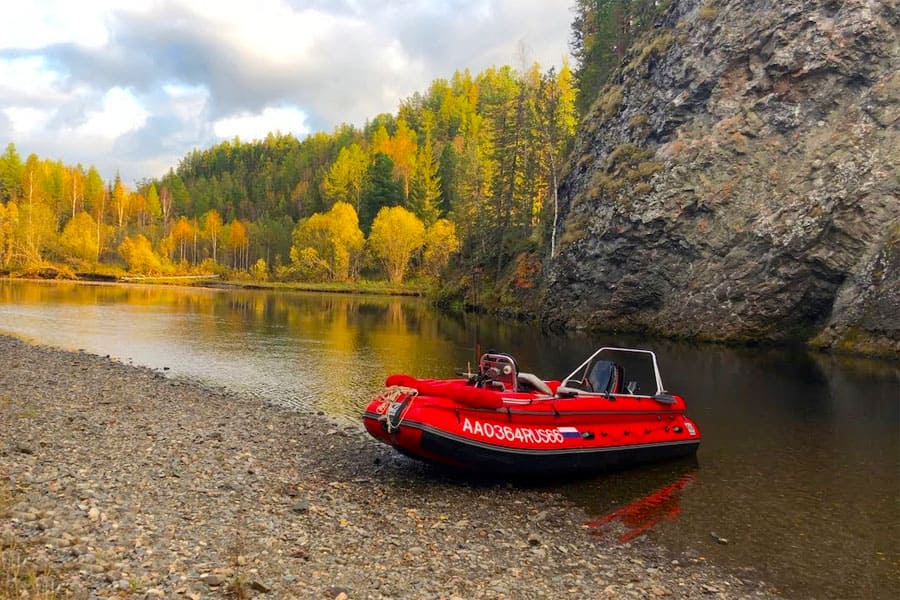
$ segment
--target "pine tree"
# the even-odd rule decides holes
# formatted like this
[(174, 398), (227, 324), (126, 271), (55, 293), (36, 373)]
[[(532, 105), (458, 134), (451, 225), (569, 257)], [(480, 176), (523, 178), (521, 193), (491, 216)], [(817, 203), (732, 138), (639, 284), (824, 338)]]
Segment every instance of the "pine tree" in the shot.
[(411, 196), (410, 207), (416, 215), (428, 225), (434, 222), (440, 215), (440, 210), (438, 205), (441, 195), (440, 177), (438, 173), (439, 167), (434, 155), (430, 129), (426, 130), (424, 143), (420, 146), (416, 161), (411, 183)]
[(5, 201), (16, 200), (22, 198), (22, 188), (21, 184), (24, 168), (24, 166), (14, 144), (9, 142), (5, 151), (0, 157), (0, 201)]
[(382, 207), (402, 204), (403, 197), (402, 185), (394, 176), (394, 164), (390, 157), (382, 152), (375, 154), (367, 172), (365, 189), (362, 196), (362, 209), (359, 215), (360, 227), (364, 233), (368, 233), (375, 216)]

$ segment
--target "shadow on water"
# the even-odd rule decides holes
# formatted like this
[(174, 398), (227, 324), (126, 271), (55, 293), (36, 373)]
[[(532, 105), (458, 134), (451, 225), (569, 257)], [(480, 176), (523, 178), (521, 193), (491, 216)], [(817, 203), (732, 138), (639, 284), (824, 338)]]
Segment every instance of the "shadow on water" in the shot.
[[(512, 352), (523, 369), (545, 378), (562, 378), (601, 344), (652, 348), (657, 354), (666, 388), (683, 396), (704, 437), (697, 458), (701, 468), (686, 471), (668, 463), (561, 484), (555, 488), (585, 508), (598, 524), (596, 531), (633, 531), (678, 553), (687, 552), (739, 570), (749, 566), (792, 598), (893, 598), (900, 585), (900, 364), (817, 354), (796, 348), (736, 348), (630, 337), (544, 336), (534, 324), (502, 321), (479, 315), (444, 315), (418, 299), (262, 291), (231, 291), (141, 286), (79, 285), (0, 281), (0, 330), (45, 344), (104, 355), (158, 369), (169, 367), (167, 374), (227, 389), (304, 412), (322, 412), (359, 423), (360, 412), (390, 373), (407, 373), (422, 377), (448, 377), (476, 361), (476, 346)], [(410, 466), (411, 477), (427, 482), (441, 474)], [(408, 458), (382, 468), (406, 468)], [(729, 540), (719, 544), (710, 533)]]

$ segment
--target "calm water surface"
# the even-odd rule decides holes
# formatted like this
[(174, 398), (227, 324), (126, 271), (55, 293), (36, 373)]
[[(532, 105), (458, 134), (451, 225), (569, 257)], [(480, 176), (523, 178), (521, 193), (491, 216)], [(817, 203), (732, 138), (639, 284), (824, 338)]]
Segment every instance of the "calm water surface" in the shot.
[(524, 369), (546, 378), (561, 378), (597, 346), (612, 342), (656, 349), (667, 388), (682, 394), (705, 436), (696, 460), (662, 464), (557, 486), (596, 519), (587, 532), (610, 541), (644, 534), (672, 549), (772, 582), (791, 598), (895, 598), (900, 590), (900, 364), (811, 354), (799, 349), (737, 349), (654, 340), (543, 336), (532, 326), (441, 314), (419, 300), (392, 298), (258, 291), (225, 291), (159, 287), (59, 284), (1, 281), (0, 286), (0, 332), (67, 349), (79, 349), (166, 371), (170, 375), (226, 388), (307, 412), (320, 411), (355, 419), (389, 373), (405, 372), (425, 377), (446, 377), (474, 362), (474, 344), (513, 352)]

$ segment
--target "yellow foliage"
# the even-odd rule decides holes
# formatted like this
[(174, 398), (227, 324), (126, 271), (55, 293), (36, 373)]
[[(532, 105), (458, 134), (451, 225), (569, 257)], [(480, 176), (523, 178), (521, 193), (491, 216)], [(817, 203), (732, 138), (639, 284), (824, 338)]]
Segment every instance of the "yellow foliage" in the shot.
[(159, 249), (161, 256), (165, 257), (167, 260), (171, 261), (173, 257), (176, 247), (176, 243), (173, 237), (170, 235), (163, 238), (159, 241)]
[(408, 125), (402, 117), (397, 120), (397, 128), (395, 134), (390, 140), (386, 153), (390, 156), (394, 164), (394, 173), (403, 181), (404, 189), (404, 198), (409, 198), (409, 181), (415, 162), (417, 150), (417, 145), (415, 132)]
[(439, 219), (428, 228), (425, 238), (425, 248), (423, 254), (423, 271), (427, 276), (437, 277), (446, 268), (451, 255), (459, 251), (460, 243), (456, 233), (456, 228), (453, 223), (445, 219)]
[(309, 247), (315, 251), (315, 257), (323, 262), (327, 267), (333, 280), (344, 281), (349, 278), (351, 265), (358, 255), (364, 244), (364, 236), (360, 229), (356, 210), (347, 202), (336, 202), (328, 212), (315, 214), (299, 223), (293, 233), (294, 242), (291, 252), (292, 261), (301, 269), (310, 268), (303, 259), (314, 255), (302, 252)]
[(65, 226), (59, 240), (61, 246), (68, 254), (86, 262), (92, 262), (97, 261), (99, 252), (99, 242), (97, 232), (97, 224), (91, 215), (82, 211), (75, 214)]
[(118, 227), (122, 228), (128, 211), (130, 207), (131, 196), (128, 192), (117, 175), (113, 189), (111, 199), (114, 211), (117, 218)]
[(43, 254), (44, 250), (56, 236), (55, 225), (55, 216), (51, 209), (42, 202), (23, 202), (19, 204), (19, 229), (16, 234), (18, 251), (24, 258), (25, 265), (39, 265), (43, 263)]
[(322, 181), (321, 188), (323, 195), (332, 202), (342, 201), (359, 206), (362, 191), (366, 172), (368, 165), (368, 157), (363, 149), (356, 143), (341, 149), (337, 158), (326, 173)]
[(334, 226), (333, 231), (335, 237), (345, 245), (360, 250), (364, 242), (361, 230), (358, 229), (358, 216), (354, 207), (348, 203), (341, 202), (334, 205), (330, 211), (326, 214), (332, 222)]
[(251, 269), (251, 274), (255, 280), (260, 281), (264, 281), (268, 279), (268, 269), (266, 261), (260, 257), (254, 264)]
[(319, 281), (327, 278), (331, 272), (329, 265), (319, 257), (318, 253), (313, 247), (307, 247), (300, 249), (295, 246), (290, 249), (290, 256), (292, 263), (292, 267), (291, 271), (298, 274), (301, 279)]
[(186, 247), (193, 238), (196, 232), (196, 228), (192, 224), (186, 217), (181, 216), (173, 226), (170, 234), (175, 242), (179, 245), (180, 253), (180, 260), (185, 260)]
[(218, 261), (217, 253), (218, 241), (223, 225), (223, 221), (221, 216), (217, 210), (211, 208), (204, 216), (204, 235), (212, 242), (212, 259), (214, 263)]
[(425, 228), (423, 223), (411, 212), (400, 206), (382, 208), (375, 217), (368, 242), (374, 253), (384, 264), (390, 283), (402, 283), (407, 268), (413, 253), (421, 249), (425, 242)]
[(155, 253), (149, 240), (142, 235), (139, 234), (133, 237), (126, 237), (118, 248), (119, 253), (127, 263), (131, 272), (145, 274), (156, 274), (162, 272), (162, 265), (159, 256)]
[(249, 261), (249, 238), (248, 229), (246, 225), (238, 219), (235, 219), (223, 227), (222, 235), (224, 247), (231, 252), (231, 265), (233, 269), (249, 268), (248, 259)]
[(240, 220), (236, 219), (228, 224), (228, 233), (227, 237), (228, 247), (233, 250), (241, 249), (249, 243), (247, 228)]
[(15, 202), (10, 201), (5, 205), (0, 202), (0, 264), (4, 267), (8, 267), (14, 254), (15, 246), (15, 233), (18, 228), (19, 214), (18, 207)]

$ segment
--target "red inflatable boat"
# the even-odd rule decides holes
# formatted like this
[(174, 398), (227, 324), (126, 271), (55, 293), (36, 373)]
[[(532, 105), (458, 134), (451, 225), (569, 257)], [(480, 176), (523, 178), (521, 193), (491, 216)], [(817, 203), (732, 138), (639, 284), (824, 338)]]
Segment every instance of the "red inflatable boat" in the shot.
[[(464, 469), (509, 474), (550, 474), (624, 468), (642, 463), (688, 455), (696, 452), (701, 438), (697, 425), (685, 416), (685, 400), (664, 390), (655, 354), (651, 351), (622, 348), (600, 348), (563, 380), (544, 380), (519, 370), (516, 360), (508, 354), (489, 352), (480, 358), (478, 373), (465, 373), (465, 378), (445, 380), (419, 379), (405, 375), (392, 375), (386, 379), (386, 389), (368, 405), (364, 417), (366, 429), (376, 438), (413, 457)], [(654, 391), (642, 394), (641, 386)]]

